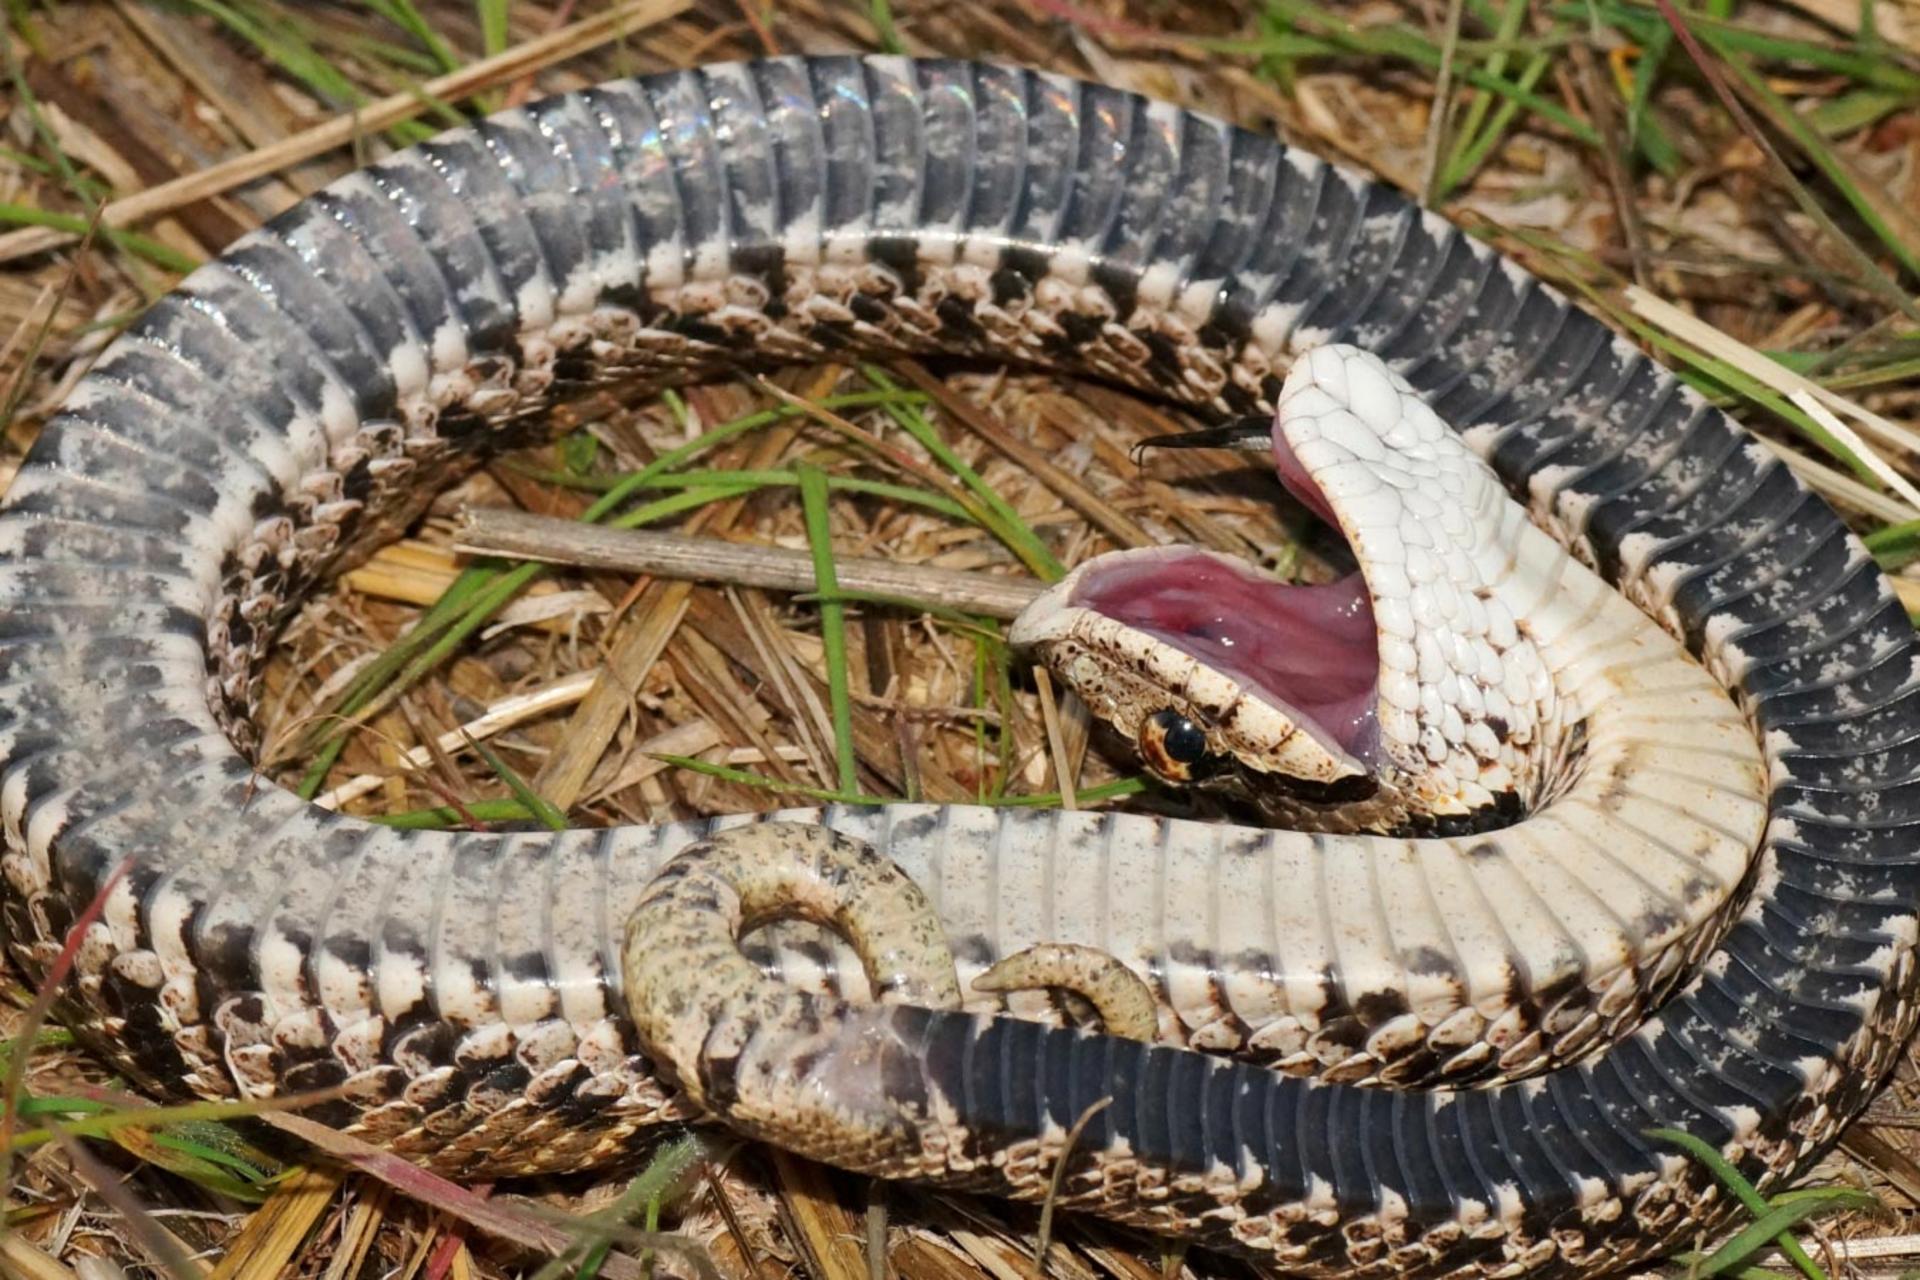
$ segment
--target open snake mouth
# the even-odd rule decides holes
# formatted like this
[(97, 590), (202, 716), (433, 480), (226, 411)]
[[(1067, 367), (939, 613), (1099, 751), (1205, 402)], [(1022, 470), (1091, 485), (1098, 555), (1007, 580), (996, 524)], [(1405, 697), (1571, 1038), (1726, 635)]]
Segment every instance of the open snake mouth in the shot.
[(1129, 559), (1094, 567), (1076, 586), (1069, 603), (1111, 618), (1189, 655), (1290, 713), (1298, 724), (1362, 763), (1371, 763), (1379, 744), (1376, 717), (1378, 662), (1375, 624), (1367, 588), (1358, 572), (1326, 585), (1286, 585), (1204, 552), (1185, 550), (1149, 560)]
[[(1378, 638), (1369, 589), (1358, 571), (1326, 584), (1285, 584), (1227, 559), (1201, 551), (1180, 547), (1152, 557), (1128, 557), (1090, 564), (1070, 593), (1068, 604), (1101, 614), (1179, 650), (1262, 697), (1322, 741), (1369, 768), (1378, 756)], [(1327, 499), (1277, 431), (1271, 437), (1277, 472), (1287, 490), (1338, 534), (1341, 528)]]
[(1558, 561), (1518, 550), (1529, 526), (1491, 471), (1405, 381), (1357, 348), (1319, 347), (1294, 363), (1271, 419), (1251, 418), (1148, 442), (1152, 446), (1259, 450), (1292, 495), (1345, 541), (1359, 572), (1321, 585), (1287, 585), (1230, 556), (1178, 546), (1116, 551), (1085, 562), (1026, 608), (1008, 634), (1081, 696), (1091, 712), (1136, 745), (1145, 767), (1171, 782), (1206, 780), (1216, 790), (1246, 792), (1268, 820), (1309, 823), (1322, 830), (1396, 830), (1510, 820), (1563, 771), (1566, 735), (1551, 671), (1510, 599), (1538, 599), (1552, 581), (1526, 582)]

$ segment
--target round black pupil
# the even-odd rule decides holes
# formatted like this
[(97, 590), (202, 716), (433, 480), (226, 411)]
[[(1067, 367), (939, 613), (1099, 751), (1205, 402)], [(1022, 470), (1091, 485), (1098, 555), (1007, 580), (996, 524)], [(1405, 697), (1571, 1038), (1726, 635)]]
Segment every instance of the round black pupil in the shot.
[(1197, 762), (1206, 754), (1207, 741), (1205, 734), (1191, 722), (1183, 718), (1169, 717), (1164, 722), (1164, 748), (1167, 755), (1177, 762), (1185, 764)]

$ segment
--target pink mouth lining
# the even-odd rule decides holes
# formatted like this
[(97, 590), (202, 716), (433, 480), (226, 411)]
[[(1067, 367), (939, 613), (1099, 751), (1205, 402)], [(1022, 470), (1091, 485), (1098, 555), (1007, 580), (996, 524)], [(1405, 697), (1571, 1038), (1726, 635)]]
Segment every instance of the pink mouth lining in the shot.
[[(1377, 634), (1365, 582), (1358, 572), (1326, 585), (1283, 585), (1203, 551), (1178, 551), (1167, 555), (1126, 559), (1090, 570), (1075, 587), (1070, 602), (1115, 619), (1187, 653), (1292, 712), (1307, 727), (1365, 765), (1377, 755)], [(1277, 468), (1284, 487), (1337, 530), (1338, 524), (1329, 505), (1276, 429), (1273, 445)]]

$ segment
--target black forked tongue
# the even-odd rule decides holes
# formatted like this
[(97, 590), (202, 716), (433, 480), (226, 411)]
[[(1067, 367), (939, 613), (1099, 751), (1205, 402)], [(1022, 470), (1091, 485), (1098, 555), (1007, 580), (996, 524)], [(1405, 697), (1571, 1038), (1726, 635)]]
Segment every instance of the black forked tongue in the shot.
[(1222, 449), (1238, 451), (1265, 452), (1272, 448), (1274, 422), (1270, 414), (1243, 417), (1217, 426), (1151, 437), (1136, 443), (1130, 452), (1137, 466), (1143, 451), (1156, 448), (1177, 449)]

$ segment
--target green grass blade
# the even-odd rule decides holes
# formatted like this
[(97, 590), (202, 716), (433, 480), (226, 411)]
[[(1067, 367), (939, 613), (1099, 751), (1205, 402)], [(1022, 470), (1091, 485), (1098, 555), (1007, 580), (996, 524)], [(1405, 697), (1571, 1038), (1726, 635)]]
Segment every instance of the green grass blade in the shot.
[[(1441, 201), (1471, 171), (1460, 169), (1461, 161), (1476, 145), (1496, 97), (1489, 90), (1477, 89), (1471, 96), (1434, 184), (1433, 202)], [(1507, 0), (1494, 33), (1498, 41), (1510, 41), (1518, 35), (1529, 8), (1528, 0)], [(1483, 68), (1491, 76), (1504, 76), (1509, 53), (1502, 48), (1488, 55)], [(1501, 98), (1502, 105), (1511, 105), (1511, 99)]]
[(858, 789), (857, 761), (852, 730), (852, 711), (845, 630), (845, 607), (832, 597), (838, 593), (838, 580), (832, 545), (828, 490), (824, 471), (804, 462), (797, 468), (804, 520), (812, 556), (815, 579), (823, 598), (818, 602), (823, 652), (835, 746), (837, 781), (841, 792), (852, 793)]
[[(400, 85), (400, 90), (421, 104), (426, 113), (437, 118), (444, 128), (460, 127), (468, 122), (456, 107), (445, 100), (427, 92), (424, 86), (413, 80), (409, 80)], [(404, 140), (409, 143), (423, 141), (435, 135), (436, 129), (420, 121), (408, 121), (392, 127), (388, 133), (395, 134), (404, 129), (409, 131)]]
[[(1762, 112), (1770, 112), (1779, 100), (1742, 58), (1728, 56), (1699, 37), (1671, 0), (1654, 0), (1662, 16), (1721, 106), (1768, 161), (1769, 167), (1798, 208), (1853, 265), (1861, 281), (1891, 307), (1920, 322), (1920, 305), (1911, 300), (1906, 290), (1883, 270), (1877, 259), (1851, 237), (1800, 180), (1739, 93), (1743, 87)], [(1784, 118), (1775, 121), (1790, 137), (1801, 140), (1811, 131), (1782, 103)], [(1858, 200), (1861, 194), (1849, 180), (1842, 186), (1849, 199)], [(1910, 267), (1909, 253), (1894, 245), (1895, 258)], [(1866, 216), (1882, 234), (1877, 213), (1870, 211)], [(1824, 153), (1824, 145), (1815, 137), (1815, 153)]]
[[(342, 717), (365, 716), (413, 686), (551, 567), (544, 564), (526, 563), (503, 569), (495, 564), (467, 569), (407, 634), (365, 670), (350, 686), (337, 714)], [(612, 527), (633, 528), (742, 493), (741, 487), (718, 487), (686, 491), (645, 505), (608, 523)], [(304, 798), (312, 799), (343, 748), (350, 728), (331, 721), (312, 749), (319, 753), (296, 789)]]
[(50, 227), (78, 236), (84, 236), (90, 227), (116, 247), (137, 255), (164, 270), (179, 274), (191, 273), (199, 264), (199, 260), (141, 234), (95, 223), (88, 217), (54, 212), (11, 202), (0, 202), (0, 223)]
[(893, 803), (888, 798), (851, 791), (844, 792), (825, 789), (768, 777), (745, 770), (700, 760), (694, 757), (665, 753), (650, 753), (651, 757), (676, 767), (752, 788), (773, 792), (796, 794), (819, 802), (875, 806)]
[[(583, 1236), (591, 1241), (581, 1253), (579, 1264), (573, 1273), (577, 1280), (595, 1280), (612, 1248), (612, 1240), (604, 1235), (595, 1236), (592, 1227), (625, 1222), (637, 1212), (644, 1213), (644, 1230), (657, 1231), (661, 1208), (687, 1176), (708, 1154), (708, 1144), (694, 1136), (686, 1136), (668, 1144), (652, 1154), (647, 1167), (637, 1174), (613, 1205), (587, 1216), (579, 1223)], [(567, 1256), (553, 1259), (533, 1275), (533, 1280), (559, 1280), (571, 1264)], [(650, 1254), (643, 1252), (640, 1259), (644, 1267)]]
[[(966, 523), (976, 523), (973, 512), (940, 494), (902, 485), (859, 477), (827, 474), (829, 491), (857, 493), (878, 497), (895, 503), (918, 506)], [(795, 471), (745, 469), (736, 471), (691, 470), (653, 476), (644, 482), (642, 489), (682, 489), (734, 482), (743, 488), (797, 487), (800, 481)], [(627, 477), (603, 475), (582, 475), (565, 471), (514, 466), (515, 472), (543, 482), (589, 492), (607, 492)]]
[[(350, 110), (365, 103), (367, 95), (339, 68), (340, 59), (319, 47), (321, 43), (350, 46), (354, 54), (372, 63), (402, 63), (415, 60), (411, 52), (368, 39), (344, 39), (308, 21), (297, 9), (225, 0), (182, 0), (183, 4), (210, 17), (256, 49), (260, 55), (335, 109)], [(404, 121), (387, 130), (387, 136), (403, 146), (432, 136), (434, 131), (417, 121)]]
[(929, 616), (949, 624), (956, 630), (987, 641), (998, 642), (1001, 638), (999, 630), (991, 621), (984, 620), (957, 608), (911, 597), (879, 592), (844, 589), (837, 589), (831, 592), (817, 591), (794, 595), (794, 601), (807, 603), (832, 602), (847, 604), (864, 604)]
[[(1670, 1128), (1647, 1129), (1645, 1136), (1679, 1147), (1708, 1169), (1721, 1184), (1757, 1219), (1769, 1212), (1768, 1202), (1748, 1180), (1712, 1145), (1684, 1131)], [(1791, 1234), (1779, 1237), (1779, 1247), (1810, 1280), (1826, 1280), (1825, 1276)]]
[[(755, 487), (751, 485), (730, 485), (717, 483), (708, 488), (682, 491), (643, 505), (604, 522), (610, 528), (631, 529), (654, 523), (680, 513), (691, 511), (715, 502), (749, 495)], [(715, 473), (721, 477), (726, 473)]]
[(1854, 175), (1827, 144), (1826, 139), (1768, 85), (1765, 78), (1739, 58), (1727, 57), (1723, 52), (1721, 62), (1740, 81), (1774, 127), (1794, 143), (1803, 155), (1817, 167), (1884, 247), (1910, 275), (1920, 279), (1920, 244), (1909, 243), (1908, 238), (1888, 223), (1878, 203), (1862, 190)]
[(541, 796), (514, 770), (482, 741), (466, 734), (466, 741), (482, 758), (491, 770), (506, 784), (516, 800), (544, 825), (555, 832), (567, 830), (567, 815)]
[[(49, 164), (69, 193), (83, 206), (96, 209), (107, 201), (108, 191), (75, 168), (39, 107), (13, 43), (5, 31), (0, 31), (0, 49), (4, 49), (5, 67), (16, 96), (32, 130), (50, 157)], [(102, 235), (115, 247), (152, 262), (166, 270), (183, 273), (197, 265), (197, 261), (144, 236), (119, 231), (94, 218), (55, 214), (11, 202), (0, 203), (0, 219), (18, 225), (54, 226), (83, 237), (91, 233)]]
[[(268, 1100), (199, 1102), (153, 1107), (138, 1106), (108, 1107), (61, 1122), (62, 1129), (70, 1135), (84, 1137), (107, 1137), (128, 1129), (151, 1129), (191, 1122), (222, 1121), (252, 1117), (273, 1110), (297, 1110), (303, 1103), (296, 1097)], [(54, 1136), (50, 1129), (43, 1127), (16, 1132), (11, 1150), (17, 1153), (51, 1142)]]
[[(43, 58), (47, 56), (47, 45), (43, 34), (32, 20), (31, 12), (35, 0), (5, 0), (5, 10), (7, 17), (7, 24), (35, 56)], [(0, 32), (0, 37), (10, 33)]]
[[(64, 1047), (78, 1043), (69, 1028), (53, 1026), (39, 1028), (32, 1037), (24, 1042), (17, 1038), (0, 1042), (0, 1070), (4, 1070), (14, 1054), (24, 1048), (29, 1055), (43, 1048)], [(23, 1100), (18, 1114), (27, 1115), (28, 1100)]]
[(884, 52), (897, 55), (905, 52), (905, 47), (900, 37), (889, 0), (869, 0), (870, 17), (875, 29), (878, 42)]
[(557, 442), (556, 449), (568, 474), (575, 476), (590, 475), (593, 464), (601, 452), (598, 438), (590, 431), (582, 429), (570, 433)]
[(172, 1149), (206, 1163), (226, 1168), (257, 1184), (270, 1180), (286, 1168), (285, 1163), (247, 1142), (230, 1125), (209, 1121), (186, 1121), (156, 1132), (156, 1138)]
[(1262, 40), (1269, 48), (1257, 58), (1259, 69), (1284, 93), (1291, 95), (1295, 90), (1297, 79), (1295, 64), (1298, 58), (1321, 52), (1318, 48), (1298, 48), (1296, 42), (1312, 46), (1326, 43), (1309, 37), (1299, 37), (1278, 7), (1270, 3), (1262, 6), (1257, 21)]
[[(657, 477), (676, 468), (681, 463), (733, 438), (807, 413), (809, 409), (802, 405), (783, 404), (747, 414), (716, 427), (693, 440), (666, 452), (642, 469), (630, 474), (609, 488), (605, 496), (582, 515), (582, 521), (596, 521), (638, 492)], [(818, 402), (818, 407), (834, 410), (925, 403), (927, 397), (921, 393), (896, 389), (828, 397)]]
[(690, 413), (683, 398), (677, 389), (669, 387), (662, 390), (661, 395), (662, 402), (668, 409), (677, 427), (684, 432), (691, 422)]
[[(1792, 1275), (1759, 1267), (1740, 1267), (1724, 1273), (1725, 1280), (1796, 1280)], [(1694, 1268), (1704, 1261), (1707, 1255), (1692, 1251), (1673, 1254), (1668, 1261), (1680, 1268), (1679, 1276), (1682, 1280), (1695, 1274)], [(1798, 1280), (1806, 1280), (1802, 1276)]]
[[(1136, 795), (1151, 789), (1151, 785), (1145, 778), (1129, 777), (1074, 791), (1076, 802), (1083, 806)], [(998, 807), (1013, 808), (1035, 807), (1039, 808), (1058, 807), (1063, 800), (1060, 792), (1051, 792), (1017, 796), (999, 796), (990, 802)]]
[(452, 72), (462, 66), (462, 61), (445, 39), (427, 22), (410, 0), (367, 0), (368, 7), (409, 34), (429, 51), (435, 66), (440, 72)]
[(1659, 81), (1659, 74), (1672, 48), (1673, 36), (1670, 28), (1660, 23), (1647, 38), (1634, 65), (1632, 76), (1632, 91), (1627, 108), (1627, 127), (1629, 140), (1637, 146), (1649, 111), (1653, 92)]
[(1737, 1268), (1777, 1240), (1791, 1239), (1789, 1232), (1802, 1221), (1818, 1214), (1848, 1209), (1879, 1208), (1879, 1202), (1869, 1193), (1836, 1187), (1819, 1188), (1819, 1197), (1801, 1199), (1785, 1204), (1775, 1204), (1728, 1240), (1698, 1264), (1695, 1274), (1704, 1278), (1719, 1276)]
[[(1838, 73), (1860, 84), (1909, 94), (1920, 93), (1920, 72), (1913, 71), (1898, 60), (1861, 52), (1851, 47), (1800, 40), (1740, 25), (1711, 14), (1690, 10), (1686, 13), (1691, 30), (1721, 52), (1751, 55), (1770, 62)], [(1650, 3), (1629, 3), (1625, 0), (1593, 0), (1593, 11), (1600, 20), (1643, 48), (1650, 47), (1663, 29), (1673, 36), (1656, 6)], [(1552, 12), (1565, 19), (1588, 13), (1586, 0), (1578, 4), (1555, 6)]]
[(266, 1199), (275, 1180), (285, 1174), (286, 1165), (240, 1139), (234, 1130), (217, 1122), (187, 1122), (158, 1130), (126, 1129), (111, 1135), (113, 1142), (141, 1160), (172, 1172), (211, 1190), (252, 1204)]
[[(829, 474), (826, 481), (831, 491), (863, 494), (899, 504), (917, 506), (966, 523), (975, 523), (973, 515), (967, 508), (940, 494), (908, 486), (860, 477)], [(790, 472), (740, 472), (741, 476), (765, 476), (768, 483), (797, 484), (797, 476)], [(707, 472), (690, 474), (703, 474), (711, 481), (727, 473)]]
[(229, 4), (219, 0), (182, 0), (185, 5), (212, 18), (258, 50), (261, 55), (336, 108), (349, 108), (363, 102), (363, 95), (338, 67), (312, 44), (295, 24), (261, 6)]
[[(948, 445), (915, 403), (903, 400), (885, 405), (894, 420), (983, 503), (992, 516), (989, 528), (1043, 581), (1053, 582), (1064, 576), (1065, 570), (1037, 534), (1022, 520), (1014, 509)], [(863, 374), (878, 387), (891, 393), (901, 390), (879, 367), (863, 366)]]
[[(454, 623), (412, 657), (378, 696), (384, 701), (412, 685), (447, 658), (453, 650), (483, 626), (548, 567), (540, 564), (523, 564), (504, 573), (478, 593)], [(633, 528), (739, 494), (733, 487), (682, 492), (643, 506), (608, 523), (611, 527)], [(366, 706), (375, 705), (370, 698)]]
[(8, 146), (0, 145), (0, 159), (46, 177), (58, 177), (56, 166), (49, 162), (26, 152), (20, 151)]
[(322, 47), (333, 57), (367, 63), (397, 75), (416, 77), (433, 77), (445, 73), (438, 57), (409, 45), (398, 44), (349, 29), (323, 29)]
[(1646, 1137), (1679, 1147), (1709, 1170), (1742, 1204), (1748, 1211), (1757, 1215), (1765, 1212), (1768, 1206), (1766, 1201), (1748, 1179), (1712, 1145), (1685, 1131), (1669, 1128), (1656, 1128), (1645, 1131)]
[(33, 132), (39, 139), (64, 186), (85, 205), (97, 205), (104, 200), (106, 193), (99, 185), (83, 175), (74, 165), (61, 146), (57, 136), (41, 110), (16, 51), (9, 39), (4, 45), (7, 72), (19, 104)]
[[(1437, 70), (1443, 57), (1440, 47), (1420, 33), (1402, 24), (1384, 24), (1361, 28), (1351, 23), (1346, 17), (1305, 0), (1269, 0), (1273, 10), (1283, 13), (1296, 27), (1306, 27), (1343, 50), (1378, 57), (1396, 59)], [(1513, 100), (1543, 120), (1549, 121), (1585, 145), (1596, 146), (1602, 142), (1595, 128), (1556, 103), (1533, 93), (1520, 91), (1516, 85), (1477, 66), (1457, 69), (1458, 78), (1466, 83)], [(1267, 52), (1263, 39), (1193, 40), (1194, 45), (1217, 52), (1259, 57)]]
[[(493, 562), (466, 569), (409, 632), (366, 668), (350, 685), (339, 705), (338, 716), (357, 717), (408, 689), (549, 568), (535, 563), (506, 567)], [(669, 470), (723, 442), (807, 412), (803, 406), (783, 405), (738, 417), (664, 454), (644, 468), (614, 482), (580, 517), (584, 522), (606, 521), (611, 527), (631, 528), (750, 491), (753, 486), (717, 483), (709, 488), (689, 489), (605, 520)], [(302, 748), (317, 754), (295, 790), (308, 800), (316, 795), (345, 745), (350, 727), (331, 722), (308, 737)], [(892, 407), (925, 403), (925, 394), (895, 388), (828, 398), (824, 403), (842, 408)]]
[(1892, 572), (1902, 568), (1920, 558), (1920, 519), (1886, 526), (1865, 535), (1863, 541), (1885, 572)]
[(1836, 138), (1846, 136), (1876, 124), (1888, 116), (1911, 107), (1919, 100), (1915, 95), (1871, 88), (1851, 91), (1821, 102), (1803, 114), (1808, 125), (1823, 138)]
[[(1451, 191), (1472, 176), (1505, 137), (1520, 109), (1520, 102), (1512, 96), (1501, 96), (1486, 126), (1470, 139), (1464, 130), (1443, 174), (1443, 190)], [(1515, 81), (1516, 88), (1523, 93), (1530, 92), (1553, 62), (1548, 54), (1535, 54), (1530, 57)], [(1494, 101), (1494, 94), (1475, 99), (1476, 103)]]
[(1671, 29), (1662, 23), (1647, 39), (1631, 73), (1631, 89), (1627, 109), (1628, 142), (1659, 172), (1671, 178), (1680, 174), (1684, 163), (1677, 148), (1651, 112), (1651, 98), (1660, 78), (1660, 73), (1672, 48), (1673, 36)]
[(1769, 1205), (1776, 1208), (1805, 1201), (1814, 1201), (1826, 1204), (1836, 1196), (1861, 1198), (1859, 1202), (1828, 1206), (1837, 1209), (1875, 1213), (1883, 1212), (1885, 1207), (1872, 1193), (1855, 1188), (1826, 1185), (1816, 1185), (1779, 1192), (1769, 1199)]
[(535, 816), (519, 799), (491, 799), (467, 802), (459, 806), (439, 806), (393, 814), (368, 817), (365, 821), (404, 830), (426, 829), (431, 830), (451, 829), (473, 821), (482, 823), (524, 821)]
[(509, 0), (476, 0), (476, 7), (481, 29), (484, 54), (490, 57), (506, 51), (510, 40), (509, 15)]
[[(975, 803), (983, 803), (989, 791), (987, 779), (989, 771), (987, 765), (988, 752), (986, 740), (987, 718), (983, 713), (974, 718), (975, 782)], [(973, 677), (971, 685), (971, 705), (976, 712), (986, 712), (988, 703), (988, 645), (984, 642), (977, 642), (973, 647)], [(1004, 736), (1005, 730), (1004, 724), (998, 731)]]
[[(348, 684), (337, 714), (353, 716), (407, 667), (409, 662), (457, 621), (470, 604), (506, 572), (496, 561), (465, 569), (410, 629)], [(297, 785), (296, 792), (308, 800), (316, 794), (346, 741), (346, 732), (330, 724), (309, 736), (302, 749), (321, 753)]]
[(25, 1096), (20, 1101), (15, 1113), (22, 1118), (49, 1117), (62, 1118), (78, 1115), (91, 1115), (104, 1113), (114, 1110), (109, 1104), (92, 1099), (63, 1096)]
[[(353, 681), (339, 707), (340, 716), (360, 715), (379, 698), (390, 698), (408, 688), (544, 572), (548, 566), (529, 564), (506, 568), (496, 562), (467, 569), (402, 639), (377, 659)], [(803, 410), (783, 406), (735, 419), (658, 458), (652, 464), (618, 481), (580, 517), (585, 522), (599, 522), (671, 467), (733, 437), (794, 416)], [(685, 492), (639, 508), (609, 522), (614, 527), (630, 528), (745, 491), (736, 485)], [(305, 799), (314, 797), (346, 742), (346, 731), (334, 725), (310, 737), (305, 748), (319, 753), (296, 789)], [(861, 398), (861, 404), (882, 403), (909, 397), (881, 395)]]
[(1012, 685), (1012, 655), (1008, 646), (997, 641), (993, 643), (980, 642), (975, 646), (986, 654), (986, 673), (990, 680), (989, 686), (995, 709), (999, 713), (997, 744), (997, 767), (994, 787), (990, 799), (994, 803), (1004, 799), (1007, 787), (1014, 779), (1017, 745), (1012, 729), (1016, 714)]

